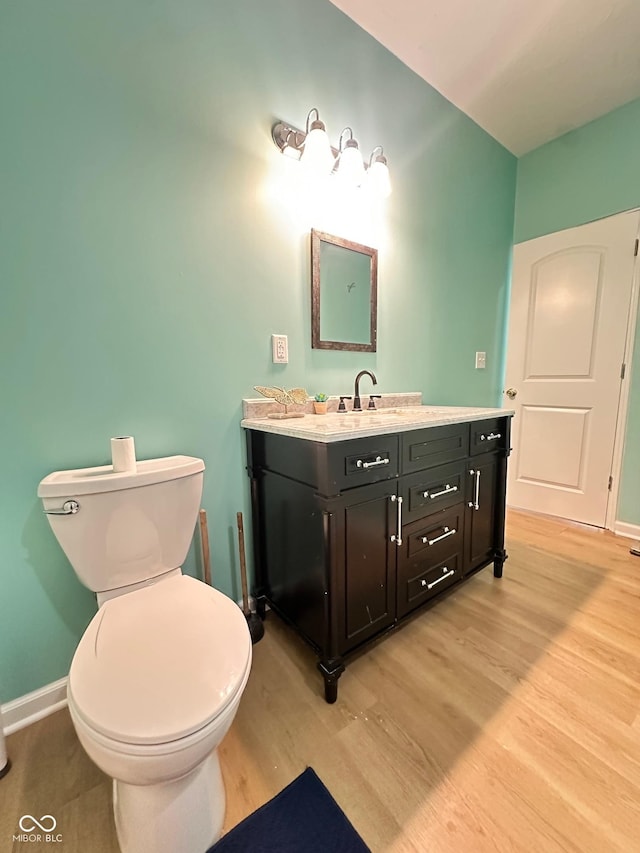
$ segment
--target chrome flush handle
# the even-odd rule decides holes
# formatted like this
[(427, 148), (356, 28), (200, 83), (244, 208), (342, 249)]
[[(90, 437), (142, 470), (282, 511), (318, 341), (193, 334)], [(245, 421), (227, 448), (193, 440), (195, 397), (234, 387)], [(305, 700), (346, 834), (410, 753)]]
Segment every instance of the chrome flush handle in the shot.
[(62, 508), (58, 509), (43, 510), (44, 514), (57, 515), (71, 515), (75, 514), (79, 511), (80, 507), (79, 503), (74, 500), (68, 500), (63, 504)]

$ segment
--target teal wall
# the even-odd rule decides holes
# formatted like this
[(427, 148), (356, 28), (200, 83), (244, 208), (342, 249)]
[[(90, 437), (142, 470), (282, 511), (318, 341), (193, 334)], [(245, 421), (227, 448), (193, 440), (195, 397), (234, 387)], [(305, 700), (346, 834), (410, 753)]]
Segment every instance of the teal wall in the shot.
[[(638, 152), (640, 148), (640, 98), (527, 154), (518, 161), (515, 225), (515, 243), (520, 242), (640, 206), (640, 169), (638, 165)], [(640, 316), (635, 339), (621, 483), (617, 516), (619, 521), (640, 525)]]
[[(500, 401), (506, 295), (516, 177), (516, 159), (325, 0), (183, 0), (55, 0), (2, 0), (0, 7), (0, 163), (0, 302), (2, 502), (0, 521), (0, 699), (5, 702), (65, 675), (78, 639), (95, 610), (93, 596), (79, 584), (50, 531), (36, 496), (37, 483), (51, 470), (107, 463), (111, 435), (134, 434), (139, 458), (181, 453), (203, 456), (207, 466), (203, 505), (208, 511), (215, 585), (238, 597), (235, 511), (249, 513), (240, 402), (256, 384), (304, 385), (310, 391), (349, 392), (358, 369), (375, 369), (381, 392), (419, 390), (432, 403), (497, 405)], [(269, 138), (271, 125), (277, 117), (302, 125), (311, 106), (318, 106), (334, 144), (343, 125), (352, 125), (366, 152), (384, 144), (395, 192), (373, 225), (380, 246), (378, 354), (311, 351), (308, 235), (311, 224), (338, 233), (337, 211), (317, 213)], [(272, 332), (289, 335), (290, 364), (276, 367), (270, 363)], [(474, 351), (487, 350), (487, 370), (474, 371)], [(195, 548), (185, 568), (200, 572)]]

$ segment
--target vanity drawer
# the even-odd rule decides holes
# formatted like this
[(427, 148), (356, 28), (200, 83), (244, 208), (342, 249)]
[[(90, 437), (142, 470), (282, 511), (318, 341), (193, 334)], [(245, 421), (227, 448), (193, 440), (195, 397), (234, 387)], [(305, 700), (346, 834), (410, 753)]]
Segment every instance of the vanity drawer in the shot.
[(413, 560), (408, 563), (402, 573), (398, 575), (397, 615), (399, 619), (409, 612), (453, 585), (462, 577), (461, 564), (462, 566), (461, 553), (452, 551), (445, 557), (435, 562), (424, 560)]
[(333, 496), (347, 489), (397, 477), (399, 464), (398, 435), (392, 434), (327, 443), (318, 442), (255, 430), (248, 432), (248, 462), (253, 471), (264, 470), (279, 474), (289, 479), (312, 486), (320, 495)]
[(426, 516), (460, 502), (464, 499), (464, 486), (466, 466), (464, 462), (457, 462), (453, 464), (440, 466), (403, 478), (401, 491), (403, 498), (403, 521), (407, 523)]
[(508, 437), (508, 429), (507, 418), (493, 418), (489, 419), (470, 423), (470, 455), (472, 456), (495, 451), (506, 448)]
[(396, 477), (398, 473), (398, 434), (390, 434), (346, 441), (329, 446), (330, 468), (335, 474), (335, 481), (339, 490), (347, 489)]
[(403, 544), (405, 548), (406, 559), (411, 560), (418, 558), (432, 561), (437, 560), (449, 553), (462, 551), (463, 541), (464, 504), (460, 503), (456, 506), (442, 511), (411, 525), (403, 529)]
[(406, 432), (401, 434), (401, 473), (408, 473), (429, 468), (443, 463), (465, 458), (468, 454), (469, 442), (469, 422), (459, 424), (452, 424)]

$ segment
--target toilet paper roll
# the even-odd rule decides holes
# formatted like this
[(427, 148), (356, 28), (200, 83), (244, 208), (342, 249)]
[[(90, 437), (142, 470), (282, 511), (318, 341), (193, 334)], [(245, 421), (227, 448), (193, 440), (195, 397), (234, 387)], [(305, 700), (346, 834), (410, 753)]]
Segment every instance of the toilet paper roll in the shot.
[(131, 436), (111, 437), (111, 447), (113, 471), (117, 473), (128, 472), (135, 472), (137, 467), (136, 460), (134, 438)]

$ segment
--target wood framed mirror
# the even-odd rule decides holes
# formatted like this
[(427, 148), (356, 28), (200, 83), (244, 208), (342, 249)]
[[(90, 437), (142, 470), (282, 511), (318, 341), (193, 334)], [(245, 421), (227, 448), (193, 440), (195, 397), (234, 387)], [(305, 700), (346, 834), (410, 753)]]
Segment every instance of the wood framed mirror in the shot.
[(377, 250), (354, 242), (313, 229), (311, 233), (312, 299), (312, 348), (368, 352), (377, 352)]

